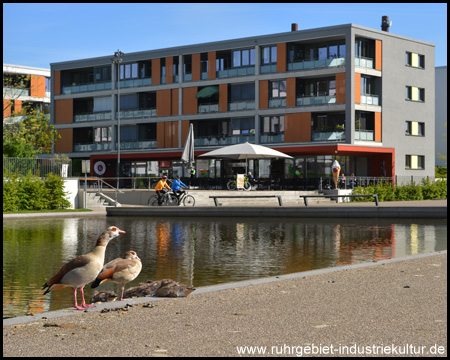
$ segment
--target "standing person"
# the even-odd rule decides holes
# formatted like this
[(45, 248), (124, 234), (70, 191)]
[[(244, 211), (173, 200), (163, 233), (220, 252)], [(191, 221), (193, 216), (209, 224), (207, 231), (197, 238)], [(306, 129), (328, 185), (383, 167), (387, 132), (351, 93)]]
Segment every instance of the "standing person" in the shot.
[(189, 185), (190, 188), (194, 183), (194, 180), (196, 172), (196, 171), (191, 165), (189, 172), (190, 176)]
[(186, 188), (188, 187), (180, 180), (180, 176), (178, 174), (172, 184), (172, 188), (171, 188), (178, 200), (178, 204), (180, 204), (180, 197), (186, 192), (181, 190), (181, 187)]
[(155, 191), (158, 197), (158, 206), (161, 206), (162, 204), (162, 200), (164, 193), (165, 193), (164, 188), (171, 190), (171, 188), (167, 183), (167, 176), (163, 175), (161, 180), (159, 181), (155, 187)]

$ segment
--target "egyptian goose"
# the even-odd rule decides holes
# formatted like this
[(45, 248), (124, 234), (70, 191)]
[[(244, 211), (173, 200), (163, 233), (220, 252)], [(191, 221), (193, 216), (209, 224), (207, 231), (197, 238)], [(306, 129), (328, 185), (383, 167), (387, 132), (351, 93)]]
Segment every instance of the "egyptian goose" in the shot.
[(122, 284), (121, 291), (120, 300), (124, 300), (123, 296), (125, 284), (135, 279), (139, 274), (141, 272), (142, 266), (141, 262), (135, 251), (130, 250), (126, 252), (123, 258), (118, 258), (111, 261), (104, 265), (100, 273), (92, 284), (90, 288), (95, 288), (101, 284), (110, 281), (117, 283)]
[[(44, 295), (53, 290), (58, 290), (67, 287), (73, 287), (74, 307), (78, 310), (84, 310), (88, 307), (93, 307), (96, 305), (86, 305), (84, 297), (84, 286), (88, 283), (94, 281), (96, 277), (102, 269), (104, 263), (105, 251), (107, 245), (109, 241), (118, 236), (126, 232), (115, 226), (111, 226), (98, 237), (95, 247), (92, 251), (85, 255), (80, 255), (71, 261), (62, 266), (56, 275), (55, 275), (43, 285), (43, 289), (47, 288)], [(81, 306), (78, 306), (77, 301), (77, 289), (80, 288), (81, 298), (82, 299)]]

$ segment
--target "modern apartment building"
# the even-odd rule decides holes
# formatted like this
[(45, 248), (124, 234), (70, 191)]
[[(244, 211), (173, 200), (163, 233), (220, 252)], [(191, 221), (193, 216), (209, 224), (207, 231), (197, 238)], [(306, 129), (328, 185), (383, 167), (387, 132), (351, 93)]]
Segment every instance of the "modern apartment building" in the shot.
[(46, 113), (50, 114), (50, 84), (50, 70), (48, 69), (31, 67), (16, 65), (3, 64), (3, 103), (4, 109), (3, 114), (3, 118), (9, 118), (12, 116), (18, 119), (23, 114), (22, 110), (26, 107), (30, 109), (37, 109)]
[(438, 166), (447, 167), (447, 159), (442, 157), (447, 155), (447, 85), (447, 66), (442, 66), (440, 67), (436, 67), (435, 71), (436, 79), (436, 108), (435, 112), (436, 122), (435, 138), (436, 150), (435, 152), (436, 156), (436, 165)]
[(305, 180), (331, 176), (331, 165), (337, 158), (345, 175), (397, 177), (398, 183), (429, 176), (434, 179), (435, 51), (434, 44), (389, 33), (389, 24), (383, 19), (384, 31), (351, 24), (299, 31), (294, 23), (290, 32), (178, 47), (64, 62), (51, 64), (52, 83), (52, 120), (62, 139), (55, 144), (55, 153), (63, 153), (72, 158), (89, 159), (94, 176), (116, 177), (118, 125), (120, 120), (120, 176), (151, 176), (164, 172), (181, 174), (183, 168), (180, 159), (190, 124), (194, 127), (197, 176), (217, 178), (243, 172), (245, 164), (230, 160), (196, 158), (201, 154), (219, 147), (247, 141), (264, 145), (293, 156), (294, 160), (257, 160), (249, 162), (249, 168), (257, 177), (292, 178), (297, 169)]

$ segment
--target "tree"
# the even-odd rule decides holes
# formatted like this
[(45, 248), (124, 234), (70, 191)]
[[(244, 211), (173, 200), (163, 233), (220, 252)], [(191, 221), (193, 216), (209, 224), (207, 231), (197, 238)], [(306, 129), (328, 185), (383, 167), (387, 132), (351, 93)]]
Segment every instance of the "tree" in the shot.
[(43, 113), (35, 109), (30, 112), (24, 119), (19, 122), (13, 122), (7, 119), (3, 121), (3, 157), (33, 157), (43, 153), (50, 154), (54, 143), (61, 138), (61, 137), (49, 122), (49, 118)]

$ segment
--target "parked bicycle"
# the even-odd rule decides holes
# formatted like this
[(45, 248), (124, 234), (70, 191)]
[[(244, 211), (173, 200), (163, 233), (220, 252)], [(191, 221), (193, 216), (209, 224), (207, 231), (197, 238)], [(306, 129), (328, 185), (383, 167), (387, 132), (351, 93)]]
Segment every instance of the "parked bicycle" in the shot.
[[(164, 195), (162, 197), (162, 206), (177, 206), (178, 204), (178, 199), (172, 192), (168, 191), (166, 191)], [(148, 206), (158, 206), (158, 197), (156, 194), (151, 196), (150, 197), (148, 201)]]
[[(229, 190), (236, 190), (237, 188), (237, 180), (235, 179), (231, 179), (227, 184), (228, 191)], [(244, 190), (248, 191), (251, 190), (252, 186), (250, 182), (248, 177), (244, 177)]]

